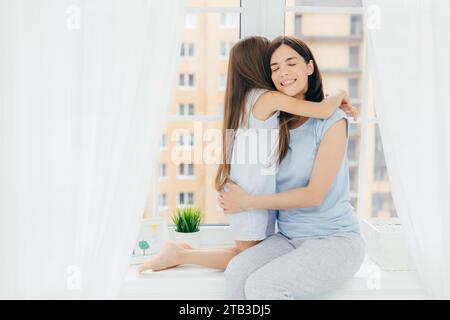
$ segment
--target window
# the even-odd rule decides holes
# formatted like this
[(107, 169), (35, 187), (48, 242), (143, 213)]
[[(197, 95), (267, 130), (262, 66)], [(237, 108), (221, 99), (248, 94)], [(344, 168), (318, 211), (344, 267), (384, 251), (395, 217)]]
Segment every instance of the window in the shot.
[(184, 163), (182, 163), (178, 165), (178, 167), (177, 178), (182, 179), (186, 178), (190, 178), (194, 177), (194, 164), (188, 163), (190, 164)]
[(220, 74), (219, 77), (219, 90), (221, 90), (221, 91), (225, 90), (226, 86), (226, 75), (224, 74)]
[(179, 87), (182, 88), (194, 88), (195, 84), (194, 79), (194, 74), (188, 73), (190, 74), (181, 73), (183, 74), (179, 74)]
[(230, 50), (233, 45), (233, 43), (231, 42), (220, 42), (219, 57), (222, 58), (228, 58)]
[(185, 26), (184, 24), (185, 29), (192, 29), (196, 27), (197, 21), (197, 15), (189, 13), (187, 13), (185, 17)]
[(194, 43), (185, 43), (183, 42), (181, 46), (180, 55), (182, 57), (194, 57), (195, 53), (195, 47)]
[(185, 133), (181, 133), (183, 134), (179, 134), (178, 137), (176, 146), (179, 148), (189, 148), (194, 147), (194, 134), (192, 133), (187, 134)]
[(359, 46), (350, 46), (349, 49), (349, 67), (352, 68), (359, 68), (360, 51)]
[(161, 147), (162, 149), (167, 148), (167, 142), (168, 144), (167, 135), (168, 134), (164, 133), (161, 138)]
[(362, 34), (362, 17), (359, 15), (352, 15), (351, 18), (351, 27), (350, 34), (353, 36), (361, 36)]
[(178, 115), (183, 116), (187, 116), (187, 115), (191, 116), (195, 114), (195, 107), (193, 103), (180, 103), (179, 105), (178, 103), (177, 114)]
[(347, 90), (352, 103), (366, 110), (366, 116), (357, 123), (351, 122), (347, 153), (349, 165), (350, 195), (350, 200), (358, 215), (362, 217), (392, 217), (396, 215), (382, 149), (381, 138), (378, 131), (377, 121), (370, 92), (371, 88), (370, 79), (365, 73), (366, 62), (365, 57), (361, 55), (366, 42), (364, 30), (362, 0), (286, 0), (285, 29), (285, 34), (298, 36), (307, 43), (315, 55), (322, 73), (325, 92), (341, 87)]
[(302, 35), (302, 15), (300, 14), (296, 14), (295, 17), (295, 36), (297, 37), (301, 37)]
[(372, 202), (372, 217), (381, 218), (390, 218), (397, 217), (397, 215), (393, 201), (390, 193), (376, 193), (373, 195)]
[(220, 16), (220, 26), (224, 28), (234, 28), (238, 26), (238, 15), (234, 13), (221, 13)]
[(184, 206), (193, 205), (195, 204), (194, 197), (194, 193), (192, 192), (182, 192), (178, 193), (178, 206), (182, 207)]
[(167, 164), (165, 163), (161, 164), (160, 165), (160, 178), (167, 178)]
[[(198, 206), (205, 215), (204, 224), (227, 225), (227, 219), (216, 205), (214, 183), (217, 166), (189, 158), (197, 149), (206, 149), (207, 141), (196, 138), (194, 147), (193, 131), (201, 127), (203, 135), (209, 129), (221, 130), (222, 123), (229, 50), (242, 36), (257, 35), (276, 36), (282, 34), (300, 36), (312, 48), (321, 70), (326, 94), (336, 88), (347, 89), (352, 98), (352, 102), (367, 111), (367, 117), (359, 123), (351, 123), (348, 150), (350, 189), (350, 201), (361, 217), (384, 216), (390, 211), (390, 188), (382, 152), (378, 151), (376, 136), (376, 117), (371, 107), (373, 103), (367, 98), (365, 72), (366, 63), (364, 54), (365, 38), (361, 0), (287, 0), (283, 20), (276, 17), (278, 10), (263, 13), (259, 11), (251, 12), (245, 11), (251, 1), (243, 0), (222, 0), (218, 1), (191, 1), (182, 38), (185, 58), (192, 52), (196, 59), (182, 59), (178, 71), (179, 76), (173, 94), (175, 98), (167, 121), (165, 142), (161, 142), (168, 150), (162, 152), (158, 161), (167, 164), (167, 173), (171, 173), (164, 182), (157, 181), (149, 202), (157, 203), (159, 194), (167, 192), (168, 205), (168, 210), (160, 214), (171, 223), (169, 215), (177, 204)], [(182, 167), (170, 157), (174, 150), (188, 157), (181, 161)], [(146, 216), (154, 216), (153, 208), (150, 204), (146, 211)], [(179, 138), (175, 132), (178, 128), (185, 130), (183, 138)], [(278, 1), (267, 1), (268, 6), (275, 6)], [(184, 177), (194, 177), (178, 180), (180, 174)], [(168, 139), (175, 142), (168, 146)], [(191, 50), (189, 43), (195, 44)]]
[(159, 209), (162, 210), (166, 209), (168, 206), (168, 197), (167, 193), (161, 193), (159, 197)]
[(348, 94), (350, 99), (358, 99), (359, 97), (359, 78), (350, 78), (348, 81)]
[(382, 143), (381, 142), (381, 137), (378, 128), (377, 128), (375, 136), (375, 143), (374, 164), (374, 180), (377, 181), (384, 181), (388, 179), (386, 166)]

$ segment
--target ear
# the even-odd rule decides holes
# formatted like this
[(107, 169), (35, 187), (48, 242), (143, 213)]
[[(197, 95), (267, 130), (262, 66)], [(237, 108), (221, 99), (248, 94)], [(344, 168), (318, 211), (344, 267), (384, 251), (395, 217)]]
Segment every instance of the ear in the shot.
[(310, 60), (307, 64), (307, 68), (308, 76), (313, 74), (314, 72), (314, 65), (313, 60)]

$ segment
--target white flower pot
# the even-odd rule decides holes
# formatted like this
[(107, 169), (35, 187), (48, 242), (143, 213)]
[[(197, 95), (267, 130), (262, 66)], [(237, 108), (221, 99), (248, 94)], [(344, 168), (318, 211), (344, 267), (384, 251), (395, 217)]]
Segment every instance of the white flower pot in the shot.
[(199, 248), (200, 246), (201, 238), (200, 231), (188, 233), (186, 233), (174, 231), (174, 240), (177, 242), (185, 242), (189, 244), (192, 248)]

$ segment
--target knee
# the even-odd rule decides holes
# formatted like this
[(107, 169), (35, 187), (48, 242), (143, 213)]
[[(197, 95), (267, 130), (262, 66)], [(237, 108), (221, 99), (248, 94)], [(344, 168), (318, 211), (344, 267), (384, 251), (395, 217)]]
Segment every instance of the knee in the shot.
[(246, 299), (251, 300), (289, 300), (294, 299), (293, 295), (290, 289), (278, 283), (276, 277), (257, 271), (250, 276), (245, 283), (245, 295)]

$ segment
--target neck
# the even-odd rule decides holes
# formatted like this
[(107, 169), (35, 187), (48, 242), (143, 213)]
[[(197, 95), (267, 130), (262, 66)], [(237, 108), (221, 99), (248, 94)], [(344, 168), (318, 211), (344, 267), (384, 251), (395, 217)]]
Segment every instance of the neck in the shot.
[(298, 94), (294, 97), (297, 99), (301, 100), (305, 100), (305, 96), (303, 92)]

